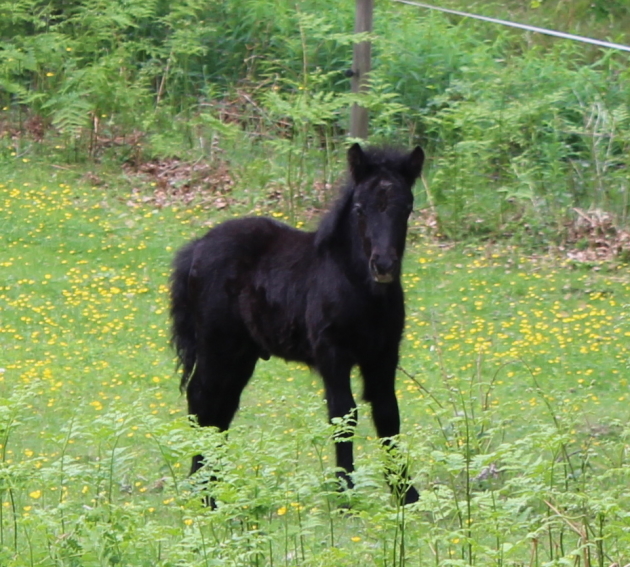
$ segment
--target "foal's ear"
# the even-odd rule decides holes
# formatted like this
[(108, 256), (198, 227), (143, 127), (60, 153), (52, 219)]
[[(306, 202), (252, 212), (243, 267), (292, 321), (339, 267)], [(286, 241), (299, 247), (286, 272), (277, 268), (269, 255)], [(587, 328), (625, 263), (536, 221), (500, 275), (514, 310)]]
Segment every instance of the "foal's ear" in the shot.
[(413, 184), (420, 174), (421, 173), (425, 157), (424, 152), (420, 146), (416, 146), (404, 160), (402, 164), (401, 171), (402, 174), (410, 184)]
[(347, 156), (348, 163), (352, 177), (355, 183), (360, 183), (368, 174), (368, 161), (366, 156), (361, 147), (357, 142), (348, 149)]

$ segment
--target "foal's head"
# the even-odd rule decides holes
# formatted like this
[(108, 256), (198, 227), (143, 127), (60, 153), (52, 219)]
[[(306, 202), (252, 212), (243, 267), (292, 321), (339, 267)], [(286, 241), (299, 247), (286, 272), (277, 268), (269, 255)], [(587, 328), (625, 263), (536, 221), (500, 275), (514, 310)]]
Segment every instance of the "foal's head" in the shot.
[(373, 281), (379, 284), (387, 284), (397, 280), (400, 274), (400, 267), (405, 245), (408, 218), (413, 206), (412, 186), (420, 174), (424, 160), (424, 151), (418, 146), (407, 155), (388, 150), (364, 150), (356, 143), (348, 150), (348, 161), (354, 186), (350, 214), (357, 229), (361, 246), (366, 256), (370, 276)]

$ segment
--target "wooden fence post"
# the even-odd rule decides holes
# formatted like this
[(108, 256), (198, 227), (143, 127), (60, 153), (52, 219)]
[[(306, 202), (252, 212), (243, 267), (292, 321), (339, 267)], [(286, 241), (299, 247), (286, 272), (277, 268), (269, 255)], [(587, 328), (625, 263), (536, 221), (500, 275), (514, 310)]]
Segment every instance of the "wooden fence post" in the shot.
[[(367, 41), (363, 41), (354, 44), (353, 51), (353, 56), (352, 79), (351, 83), (353, 93), (364, 92), (368, 87), (367, 80), (369, 72), (371, 68), (371, 42)], [(356, 0), (355, 33), (368, 32), (372, 32), (373, 16), (373, 0)], [(354, 103), (351, 110), (350, 136), (356, 138), (367, 139), (368, 133), (368, 110)]]

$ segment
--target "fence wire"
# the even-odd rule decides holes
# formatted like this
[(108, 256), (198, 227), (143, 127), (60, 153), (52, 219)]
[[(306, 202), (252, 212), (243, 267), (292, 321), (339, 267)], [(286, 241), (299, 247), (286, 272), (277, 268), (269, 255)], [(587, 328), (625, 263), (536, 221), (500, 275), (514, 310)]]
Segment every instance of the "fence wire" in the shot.
[(464, 12), (430, 5), (416, 2), (409, 0), (392, 0), (399, 3), (461, 16), (524, 30), (585, 43), (595, 45), (606, 48), (630, 52), (630, 46), (604, 41), (586, 37), (528, 25)]

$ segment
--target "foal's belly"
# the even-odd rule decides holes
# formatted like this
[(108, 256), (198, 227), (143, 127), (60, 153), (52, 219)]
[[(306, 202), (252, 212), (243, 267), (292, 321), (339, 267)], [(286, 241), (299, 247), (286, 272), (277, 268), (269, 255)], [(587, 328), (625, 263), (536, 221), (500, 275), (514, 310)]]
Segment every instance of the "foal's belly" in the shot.
[(288, 305), (282, 302), (272, 300), (267, 293), (250, 289), (240, 297), (239, 305), (242, 318), (251, 337), (258, 346), (261, 352), (261, 358), (267, 358), (271, 355), (283, 358), (287, 360), (303, 362), (312, 366), (314, 359), (313, 350), (309, 339), (305, 317), (305, 306), (296, 304)]
[(314, 362), (314, 357), (311, 346), (307, 338), (305, 329), (300, 326), (296, 326), (289, 323), (283, 324), (278, 321), (265, 321), (252, 330), (252, 336), (260, 348), (264, 358), (270, 355), (276, 356), (286, 360), (302, 362), (312, 366)]

